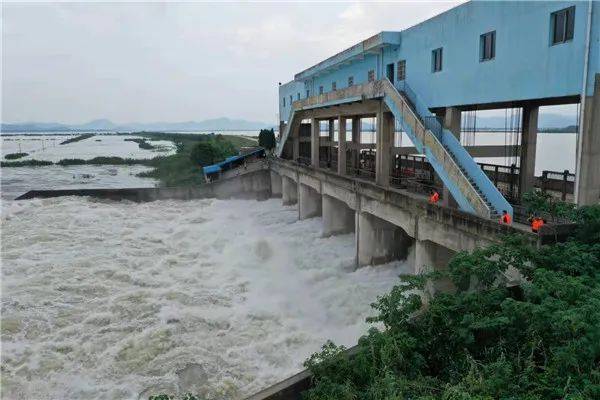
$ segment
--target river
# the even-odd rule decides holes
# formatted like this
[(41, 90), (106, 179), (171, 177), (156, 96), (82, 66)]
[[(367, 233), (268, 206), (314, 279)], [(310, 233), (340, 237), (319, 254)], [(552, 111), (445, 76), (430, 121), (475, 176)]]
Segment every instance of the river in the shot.
[(321, 218), (297, 221), (297, 210), (274, 199), (262, 202), (234, 200), (158, 201), (150, 203), (111, 202), (73, 197), (26, 201), (4, 201), (2, 212), (2, 399), (147, 399), (150, 393), (194, 392), (212, 399), (239, 399), (300, 370), (304, 359), (328, 339), (351, 346), (367, 328), (364, 318), (372, 313), (369, 304), (399, 281), (397, 275), (410, 269), (403, 262), (354, 270), (354, 235), (321, 238)]

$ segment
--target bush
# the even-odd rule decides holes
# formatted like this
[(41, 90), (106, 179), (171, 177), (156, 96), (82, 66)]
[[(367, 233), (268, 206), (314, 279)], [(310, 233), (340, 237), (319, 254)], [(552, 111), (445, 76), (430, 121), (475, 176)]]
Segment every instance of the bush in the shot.
[(18, 159), (23, 157), (28, 156), (28, 153), (20, 152), (16, 153), (12, 153), (6, 154), (5, 159), (9, 160), (13, 160)]
[[(584, 238), (578, 233), (567, 242), (536, 248), (519, 237), (507, 237), (504, 242), (471, 252), (458, 253), (450, 262), (447, 271), (421, 276), (408, 276), (402, 285), (395, 286), (390, 293), (380, 297), (373, 305), (378, 314), (369, 321), (381, 323), (386, 330), (373, 328), (360, 339), (356, 354), (351, 358), (339, 347), (327, 342), (322, 352), (312, 356), (305, 364), (314, 374), (314, 387), (305, 392), (304, 398), (309, 400), (328, 399), (591, 399), (600, 397), (600, 240), (596, 240), (600, 234), (600, 205), (578, 210), (579, 220), (587, 230)], [(422, 308), (421, 297), (414, 291), (423, 289), (428, 279), (451, 279), (456, 289), (454, 293), (441, 293), (430, 299), (426, 308)], [(518, 286), (507, 288), (503, 273), (514, 266), (526, 280)]]

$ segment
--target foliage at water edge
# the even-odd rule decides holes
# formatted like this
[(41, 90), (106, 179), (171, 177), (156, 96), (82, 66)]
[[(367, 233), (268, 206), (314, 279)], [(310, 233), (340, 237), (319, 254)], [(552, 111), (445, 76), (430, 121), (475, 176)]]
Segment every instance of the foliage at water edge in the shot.
[[(390, 399), (589, 399), (600, 398), (600, 206), (575, 209), (573, 217), (579, 224), (579, 228), (567, 242), (535, 248), (521, 237), (507, 237), (503, 243), (469, 252), (458, 253), (451, 261), (447, 270), (422, 276), (406, 276), (403, 283), (398, 285), (372, 305), (378, 314), (370, 321), (382, 323), (383, 329), (372, 328), (360, 340), (354, 355), (349, 357), (344, 348), (330, 342), (324, 345), (322, 351), (311, 356), (304, 364), (314, 373), (314, 387), (304, 393), (305, 400), (340, 399), (362, 399), (367, 400)], [(427, 307), (422, 307), (422, 298), (417, 292), (438, 279), (450, 279), (456, 288), (453, 293), (440, 293), (429, 299)], [(518, 286), (507, 287), (504, 275), (510, 268), (516, 268), (524, 278)]]

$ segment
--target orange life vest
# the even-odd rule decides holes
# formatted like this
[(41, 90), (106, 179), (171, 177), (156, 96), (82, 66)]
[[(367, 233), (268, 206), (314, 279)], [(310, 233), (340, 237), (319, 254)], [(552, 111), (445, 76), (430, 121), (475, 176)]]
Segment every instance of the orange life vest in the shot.
[(534, 232), (539, 232), (540, 228), (544, 225), (544, 223), (543, 219), (539, 218), (534, 218), (532, 221), (531, 225), (533, 233)]
[(510, 214), (506, 213), (508, 214), (503, 214), (500, 219), (500, 223), (510, 225), (512, 221)]
[(439, 200), (439, 193), (437, 192), (435, 192), (430, 195), (429, 202), (433, 204), (437, 203)]

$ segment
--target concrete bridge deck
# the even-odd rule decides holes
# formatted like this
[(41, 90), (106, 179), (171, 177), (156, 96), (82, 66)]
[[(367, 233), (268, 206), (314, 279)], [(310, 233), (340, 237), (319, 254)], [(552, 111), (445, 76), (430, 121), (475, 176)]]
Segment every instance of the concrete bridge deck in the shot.
[(452, 208), (429, 204), (424, 196), (396, 188), (379, 186), (374, 182), (337, 174), (331, 171), (312, 167), (281, 159), (272, 159), (271, 164), (272, 195), (281, 196), (284, 204), (298, 204), (298, 219), (321, 216), (323, 220), (323, 235), (355, 232), (357, 266), (377, 264), (408, 257), (409, 248), (414, 246), (413, 257), (414, 273), (420, 273), (429, 268), (445, 268), (449, 259), (457, 252), (471, 250), (497, 242), (505, 235), (515, 233), (523, 234), (534, 243), (541, 243), (545, 235), (538, 235), (531, 232), (528, 226), (518, 224), (507, 226), (495, 221)]

